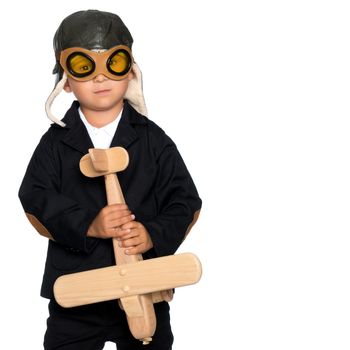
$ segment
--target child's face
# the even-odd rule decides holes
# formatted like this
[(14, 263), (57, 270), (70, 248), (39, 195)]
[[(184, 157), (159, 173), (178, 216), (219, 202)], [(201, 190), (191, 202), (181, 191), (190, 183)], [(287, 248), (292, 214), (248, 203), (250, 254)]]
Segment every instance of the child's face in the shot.
[(73, 92), (80, 104), (83, 108), (95, 111), (107, 111), (111, 110), (123, 102), (123, 99), (128, 87), (129, 81), (134, 77), (131, 70), (128, 75), (123, 80), (113, 80), (108, 78), (102, 74), (97, 75), (95, 78), (88, 81), (78, 81), (69, 77), (64, 88), (65, 92)]

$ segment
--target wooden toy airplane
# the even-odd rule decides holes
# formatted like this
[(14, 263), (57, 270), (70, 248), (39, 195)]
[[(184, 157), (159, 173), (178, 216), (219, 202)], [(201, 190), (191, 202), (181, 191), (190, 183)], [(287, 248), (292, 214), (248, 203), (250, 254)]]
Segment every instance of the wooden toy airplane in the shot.
[[(141, 254), (133, 255), (125, 255), (123, 249), (119, 247), (117, 239), (113, 239), (114, 254), (118, 265), (109, 267), (65, 275), (58, 278), (54, 285), (54, 293), (56, 301), (63, 307), (72, 307), (110, 300), (118, 299), (127, 316), (128, 325), (133, 336), (147, 344), (152, 340), (156, 327), (156, 318), (153, 303), (172, 299), (172, 288), (193, 284), (199, 281), (201, 277), (201, 263), (195, 255), (188, 253), (152, 259), (143, 261)], [(109, 149), (89, 149), (89, 153), (82, 157), (80, 164), (80, 169), (85, 176), (91, 177), (104, 176), (107, 195), (107, 204), (125, 203), (116, 173), (123, 170), (127, 167), (129, 160), (127, 151), (121, 147), (114, 147)]]

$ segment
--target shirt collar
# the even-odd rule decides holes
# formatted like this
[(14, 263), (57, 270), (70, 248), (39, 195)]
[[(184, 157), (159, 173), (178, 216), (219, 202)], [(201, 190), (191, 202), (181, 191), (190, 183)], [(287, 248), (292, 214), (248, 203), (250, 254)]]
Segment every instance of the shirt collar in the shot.
[(115, 133), (122, 115), (123, 109), (121, 109), (121, 110), (117, 117), (110, 123), (100, 128), (95, 127), (90, 124), (85, 117), (79, 106), (78, 111), (81, 119), (88, 131), (90, 134), (90, 132), (103, 131), (109, 135), (111, 137), (113, 137)]

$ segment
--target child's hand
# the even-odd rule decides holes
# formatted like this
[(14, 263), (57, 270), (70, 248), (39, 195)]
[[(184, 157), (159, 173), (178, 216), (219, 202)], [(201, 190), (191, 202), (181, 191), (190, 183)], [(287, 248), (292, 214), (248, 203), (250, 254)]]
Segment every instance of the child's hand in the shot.
[(129, 255), (140, 254), (144, 253), (153, 247), (153, 243), (146, 229), (140, 222), (134, 221), (130, 221), (117, 229), (117, 234), (116, 236), (119, 241), (119, 246), (125, 248), (125, 254)]
[(92, 237), (108, 239), (109, 238), (117, 237), (118, 231), (121, 226), (128, 223), (133, 221), (135, 218), (125, 204), (113, 204), (102, 208), (96, 217), (90, 225), (86, 236)]

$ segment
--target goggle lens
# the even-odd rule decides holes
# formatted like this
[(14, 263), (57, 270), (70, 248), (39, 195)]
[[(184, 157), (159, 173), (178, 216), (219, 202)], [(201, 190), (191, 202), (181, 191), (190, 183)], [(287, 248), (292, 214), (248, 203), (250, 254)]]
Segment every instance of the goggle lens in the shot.
[(131, 58), (128, 52), (124, 50), (117, 50), (117, 51), (113, 53), (110, 57), (107, 62), (107, 67), (109, 71), (113, 74), (119, 75), (123, 75), (127, 73), (131, 66)]
[(95, 67), (95, 63), (89, 57), (82, 53), (73, 53), (68, 57), (67, 62), (67, 67), (72, 75), (79, 77), (84, 77), (92, 73)]

